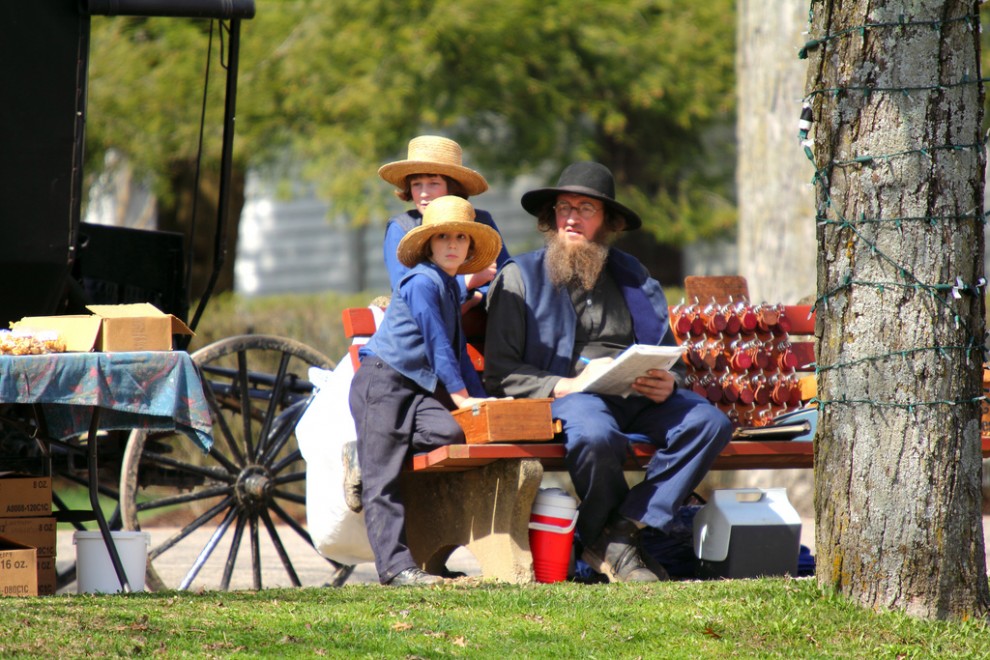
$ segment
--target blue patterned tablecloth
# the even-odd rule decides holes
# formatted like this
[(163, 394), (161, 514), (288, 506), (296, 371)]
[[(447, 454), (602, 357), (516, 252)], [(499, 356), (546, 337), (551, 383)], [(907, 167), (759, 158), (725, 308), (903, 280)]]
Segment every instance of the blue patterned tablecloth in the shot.
[(69, 353), (29, 356), (0, 356), (0, 403), (41, 403), (50, 436), (63, 439), (88, 432), (94, 409), (100, 409), (100, 428), (106, 430), (146, 429), (151, 430), (176, 430), (185, 434), (206, 452), (212, 445), (212, 421), (199, 375), (188, 353), (177, 351), (90, 353)]

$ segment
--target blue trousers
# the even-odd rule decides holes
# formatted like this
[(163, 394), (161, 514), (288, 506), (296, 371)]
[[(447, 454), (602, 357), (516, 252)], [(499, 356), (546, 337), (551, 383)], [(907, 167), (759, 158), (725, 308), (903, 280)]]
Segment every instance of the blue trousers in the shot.
[(465, 442), (463, 431), (440, 401), (377, 357), (369, 356), (363, 360), (352, 381), (349, 402), (357, 433), (357, 453), (362, 475), (362, 501), (365, 513), (365, 522), (380, 581), (386, 583), (403, 570), (417, 566), (407, 546), (405, 530), (405, 511), (399, 487), (399, 476), (408, 455), (446, 445)]
[[(644, 397), (632, 396), (627, 398), (580, 393), (570, 394), (556, 400), (552, 404), (552, 417), (561, 420), (566, 451), (565, 461), (578, 497), (581, 501), (576, 533), (583, 543), (591, 544), (598, 538), (609, 517), (616, 513), (664, 532), (668, 530), (676, 513), (687, 497), (700, 482), (731, 437), (732, 425), (724, 413), (703, 398), (688, 390), (678, 388), (667, 401), (657, 404)], [(632, 442), (648, 442), (658, 449), (646, 467), (644, 480), (630, 489), (623, 474), (623, 466)]]

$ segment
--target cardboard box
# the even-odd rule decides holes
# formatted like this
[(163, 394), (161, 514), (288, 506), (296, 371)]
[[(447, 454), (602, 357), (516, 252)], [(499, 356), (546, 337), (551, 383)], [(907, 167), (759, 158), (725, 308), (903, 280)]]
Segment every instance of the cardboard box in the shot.
[(484, 401), (470, 409), (460, 409), (452, 413), (454, 418), (465, 432), (467, 444), (479, 444), (503, 442), (544, 442), (551, 441), (558, 429), (551, 417), (551, 398), (542, 399), (524, 399)]
[(56, 531), (56, 520), (52, 517), (38, 517), (34, 518), (0, 518), (0, 535), (20, 544), (36, 548), (38, 557), (52, 557), (56, 555), (57, 536)]
[(12, 476), (8, 477), (0, 477), (0, 518), (49, 516), (52, 512), (52, 490), (50, 477), (31, 477)]
[(38, 596), (38, 582), (36, 553), (35, 549), (0, 536), (0, 596)]
[(174, 334), (193, 335), (192, 331), (177, 317), (162, 312), (152, 305), (147, 303), (120, 305), (93, 305), (86, 307), (94, 314), (90, 316), (82, 315), (36, 317), (26, 317), (13, 324), (12, 328), (38, 330), (55, 330), (65, 342), (67, 351), (86, 352), (93, 350), (106, 352), (143, 351), (167, 351), (173, 348), (172, 338)]
[(56, 561), (56, 557), (37, 557), (37, 593), (39, 596), (50, 595), (55, 595), (57, 591), (57, 582)]

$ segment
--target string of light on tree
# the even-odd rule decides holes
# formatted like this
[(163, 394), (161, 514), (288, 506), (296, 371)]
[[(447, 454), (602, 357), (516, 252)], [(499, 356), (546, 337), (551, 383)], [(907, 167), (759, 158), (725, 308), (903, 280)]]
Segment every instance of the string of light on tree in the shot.
[[(867, 98), (874, 94), (939, 94), (980, 84), (987, 80), (964, 74), (959, 80), (949, 83), (903, 86), (854, 85), (822, 88), (810, 91), (804, 99), (799, 123), (798, 138), (804, 152), (816, 170), (811, 183), (821, 190), (821, 201), (815, 222), (820, 226), (847, 232), (873, 256), (891, 266), (901, 281), (874, 281), (857, 278), (850, 273), (837, 285), (819, 295), (813, 308), (827, 312), (829, 299), (855, 287), (872, 287), (882, 292), (893, 287), (928, 295), (937, 307), (948, 314), (957, 329), (962, 324), (957, 302), (967, 296), (985, 294), (986, 279), (968, 283), (957, 277), (951, 282), (923, 282), (909, 268), (886, 253), (860, 229), (867, 225), (890, 224), (902, 231), (905, 223), (926, 223), (933, 227), (943, 223), (975, 222), (985, 225), (987, 213), (975, 210), (965, 213), (933, 216), (867, 217), (862, 213), (858, 219), (844, 218), (830, 195), (829, 174), (837, 168), (864, 168), (888, 164), (899, 159), (920, 158), (934, 159), (937, 153), (968, 155), (985, 149), (985, 143), (926, 145), (885, 154), (863, 154), (818, 165), (808, 136), (813, 120), (812, 100), (817, 96), (848, 97), (860, 96)], [(866, 23), (808, 40), (799, 53), (800, 59), (806, 59), (810, 51), (833, 41), (857, 36), (865, 39), (870, 31), (931, 29), (939, 32), (948, 26), (964, 23), (972, 30), (979, 22), (973, 13), (952, 18), (926, 21), (908, 21), (902, 14), (897, 20)], [(940, 346), (936, 345), (896, 350), (849, 361), (815, 366), (816, 374), (897, 359), (906, 359), (921, 352), (936, 352), (945, 360), (952, 353), (961, 353), (968, 364), (975, 357), (982, 365), (986, 360), (985, 337), (970, 336), (963, 345)], [(895, 408), (910, 411), (925, 406), (970, 405), (985, 401), (984, 396), (950, 400), (944, 399), (906, 403), (843, 397), (830, 399), (819, 397), (812, 400), (822, 412), (828, 405), (868, 405), (881, 408)], [(813, 18), (813, 6), (809, 13), (809, 24)]]

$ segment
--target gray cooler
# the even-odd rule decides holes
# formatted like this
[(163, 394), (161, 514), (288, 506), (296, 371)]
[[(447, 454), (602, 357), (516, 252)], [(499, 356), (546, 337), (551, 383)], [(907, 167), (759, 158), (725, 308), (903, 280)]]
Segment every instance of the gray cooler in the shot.
[(716, 489), (710, 500), (696, 515), (694, 521), (694, 551), (699, 560), (698, 575), (704, 578), (747, 578), (765, 576), (797, 576), (800, 547), (801, 520), (799, 514), (788, 501), (785, 488)]

